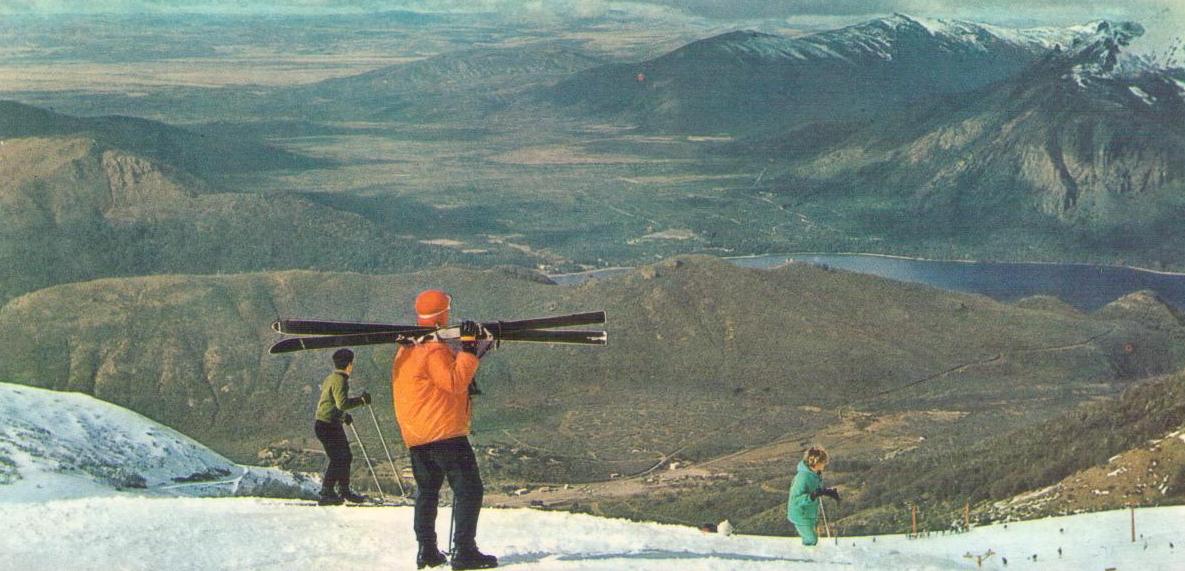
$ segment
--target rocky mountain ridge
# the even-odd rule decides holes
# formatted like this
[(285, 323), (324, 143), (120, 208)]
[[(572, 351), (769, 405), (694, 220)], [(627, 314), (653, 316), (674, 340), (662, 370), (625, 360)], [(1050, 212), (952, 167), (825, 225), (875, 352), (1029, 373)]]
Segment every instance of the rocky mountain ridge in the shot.
[(572, 110), (581, 109), (601, 116), (618, 117), (655, 130), (744, 132), (754, 129), (767, 131), (823, 120), (866, 120), (921, 98), (969, 91), (1011, 76), (1056, 47), (1093, 33), (1089, 25), (1057, 29), (1011, 30), (968, 22), (930, 20), (900, 15), (792, 39), (751, 31), (736, 31), (694, 42), (655, 59), (641, 62), (611, 64), (581, 72), (557, 84), (549, 99)]

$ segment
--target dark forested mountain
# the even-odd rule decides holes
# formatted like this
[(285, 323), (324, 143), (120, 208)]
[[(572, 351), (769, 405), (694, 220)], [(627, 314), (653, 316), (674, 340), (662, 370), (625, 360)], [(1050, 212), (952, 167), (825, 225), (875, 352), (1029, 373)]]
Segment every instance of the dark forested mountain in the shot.
[[(972, 94), (939, 100), (850, 133), (837, 128), (841, 143), (797, 150), (784, 156), (797, 163), (793, 172), (800, 177), (829, 180), (853, 193), (874, 193), (906, 205), (937, 228), (1007, 227), (1054, 221), (1105, 247), (1118, 245), (1151, 250), (1174, 240), (1185, 206), (1185, 79), (1181, 72), (1120, 63), (1119, 51), (1142, 32), (1140, 26), (1100, 23), (1093, 34), (1047, 55), (1016, 76)], [(792, 135), (769, 146), (773, 150), (799, 137)]]
[(649, 128), (678, 131), (713, 131), (742, 132), (757, 127), (787, 127), (824, 119), (835, 120), (872, 117), (923, 97), (969, 91), (1019, 72), (1057, 46), (1067, 46), (1093, 29), (1090, 25), (1059, 29), (1012, 30), (968, 22), (921, 19), (900, 14), (841, 29), (793, 38), (748, 31), (733, 32), (698, 41), (649, 61), (606, 65), (581, 72), (557, 85), (549, 94), (550, 101), (596, 114), (625, 119)]

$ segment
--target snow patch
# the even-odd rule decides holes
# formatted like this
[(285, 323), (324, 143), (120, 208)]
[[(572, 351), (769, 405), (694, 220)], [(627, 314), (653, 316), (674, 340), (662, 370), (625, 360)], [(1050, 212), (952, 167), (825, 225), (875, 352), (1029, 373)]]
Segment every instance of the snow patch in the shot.
[(695, 239), (697, 237), (695, 233), (688, 229), (668, 229), (662, 231), (654, 232), (643, 236), (641, 239), (646, 240), (674, 240), (679, 241)]
[(1052, 485), (1037, 490), (1019, 495), (1005, 502), (1001, 502), (996, 505), (1005, 504), (1018, 504), (1036, 499), (1046, 495), (1056, 490), (1059, 487), (1056, 485)]
[(918, 17), (899, 14), (900, 18), (907, 20), (921, 27), (933, 36), (944, 35), (956, 35), (961, 31), (957, 24), (941, 20)]
[(1129, 86), (1129, 91), (1139, 98), (1146, 104), (1150, 106), (1155, 104), (1155, 98), (1136, 86)]

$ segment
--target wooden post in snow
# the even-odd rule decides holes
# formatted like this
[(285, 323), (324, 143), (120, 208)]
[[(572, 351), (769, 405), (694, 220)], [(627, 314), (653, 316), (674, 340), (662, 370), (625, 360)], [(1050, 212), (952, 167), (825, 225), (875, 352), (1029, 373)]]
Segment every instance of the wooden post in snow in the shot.
[(964, 514), (964, 532), (969, 531), (969, 518), (970, 514), (969, 507), (969, 500), (965, 501)]
[(1131, 522), (1131, 542), (1134, 543), (1136, 542), (1136, 534), (1135, 519), (1134, 506), (1130, 506)]
[(916, 504), (911, 504), (912, 535), (916, 538), (918, 532), (917, 527), (917, 508)]

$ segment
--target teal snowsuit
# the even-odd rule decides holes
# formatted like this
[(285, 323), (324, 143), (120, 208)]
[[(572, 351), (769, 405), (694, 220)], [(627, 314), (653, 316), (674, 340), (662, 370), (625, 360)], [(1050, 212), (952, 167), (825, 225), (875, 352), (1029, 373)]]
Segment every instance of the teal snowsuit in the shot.
[(821, 476), (809, 468), (805, 461), (800, 461), (789, 492), (787, 518), (795, 527), (805, 546), (817, 545), (818, 538), (815, 530), (818, 518), (818, 505), (816, 499), (812, 499), (811, 494), (824, 486)]

